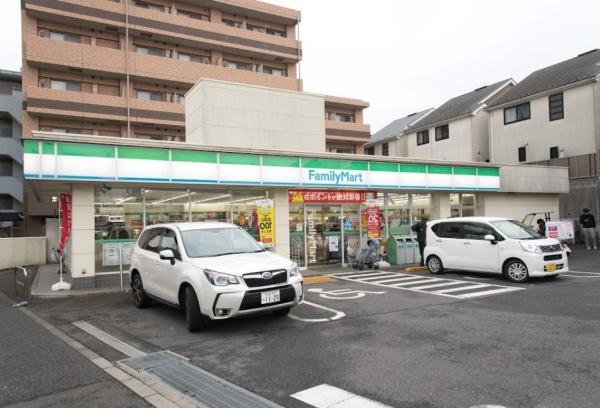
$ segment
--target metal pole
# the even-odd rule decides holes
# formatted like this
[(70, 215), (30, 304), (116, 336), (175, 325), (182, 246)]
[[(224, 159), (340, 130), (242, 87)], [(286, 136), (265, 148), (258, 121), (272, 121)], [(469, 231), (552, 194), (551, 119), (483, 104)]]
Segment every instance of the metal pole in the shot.
[(341, 245), (342, 263), (342, 267), (346, 267), (345, 256), (345, 229), (344, 224), (345, 226), (344, 211), (344, 204), (340, 204), (341, 210)]
[(122, 244), (123, 243), (119, 242), (119, 256), (120, 276), (120, 289), (122, 293), (124, 291), (123, 274), (123, 269), (122, 250)]

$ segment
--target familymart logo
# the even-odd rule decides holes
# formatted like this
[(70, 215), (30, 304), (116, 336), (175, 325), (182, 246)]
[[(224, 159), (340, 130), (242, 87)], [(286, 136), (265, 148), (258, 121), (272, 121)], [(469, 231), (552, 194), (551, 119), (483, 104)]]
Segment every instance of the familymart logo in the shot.
[(329, 184), (329, 183), (337, 185), (341, 184), (352, 183), (364, 183), (363, 178), (363, 174), (359, 172), (329, 170), (325, 171), (309, 170), (308, 173), (308, 180), (312, 182), (312, 181)]

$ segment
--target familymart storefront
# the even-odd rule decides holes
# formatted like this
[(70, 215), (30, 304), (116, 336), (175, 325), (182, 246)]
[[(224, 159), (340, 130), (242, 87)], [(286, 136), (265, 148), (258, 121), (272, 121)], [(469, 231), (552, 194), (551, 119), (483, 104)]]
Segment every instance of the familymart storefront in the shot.
[(276, 152), (220, 151), (191, 145), (96, 137), (87, 137), (85, 143), (75, 143), (51, 134), (35, 134), (38, 138), (24, 140), (24, 176), (52, 195), (63, 193), (72, 194), (72, 233), (69, 245), (71, 271), (75, 288), (115, 284), (120, 267), (128, 268), (130, 251), (144, 226), (160, 223), (192, 221), (219, 221), (236, 223), (276, 252), (296, 260), (302, 268), (331, 263), (345, 263), (347, 250), (356, 248), (365, 237), (385, 239), (390, 233), (409, 234), (410, 224), (424, 216), (434, 218), (450, 216), (484, 214), (481, 202), (484, 194), (497, 194), (501, 186), (498, 167), (432, 163), (361, 160), (346, 156), (341, 160), (330, 154), (304, 155)]

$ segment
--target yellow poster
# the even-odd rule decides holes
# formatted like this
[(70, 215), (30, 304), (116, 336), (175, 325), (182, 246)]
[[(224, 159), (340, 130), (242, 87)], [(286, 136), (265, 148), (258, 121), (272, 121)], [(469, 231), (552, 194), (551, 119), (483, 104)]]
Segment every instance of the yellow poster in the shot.
[(262, 200), (257, 200), (257, 210), (260, 240), (263, 244), (269, 246), (273, 246), (275, 238), (274, 227), (274, 207), (273, 200), (269, 199)]

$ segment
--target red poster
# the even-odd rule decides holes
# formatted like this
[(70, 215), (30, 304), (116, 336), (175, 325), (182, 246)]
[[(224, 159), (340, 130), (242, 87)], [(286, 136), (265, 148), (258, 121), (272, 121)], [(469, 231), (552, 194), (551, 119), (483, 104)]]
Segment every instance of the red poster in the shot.
[(66, 245), (68, 240), (71, 233), (72, 225), (72, 198), (70, 194), (66, 194), (60, 193), (60, 215), (61, 219), (60, 232), (60, 240), (59, 245), (58, 252), (62, 254)]
[(366, 208), (367, 228), (367, 233), (369, 238), (379, 238), (380, 234), (380, 222), (379, 207), (375, 206), (371, 206)]
[(289, 198), (289, 202), (296, 203), (361, 203), (371, 198), (376, 198), (376, 192), (356, 191), (351, 191), (337, 190), (333, 191), (321, 190), (290, 190), (288, 194)]

